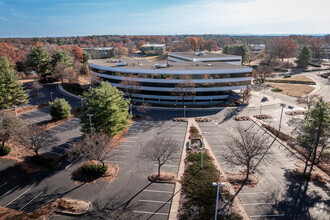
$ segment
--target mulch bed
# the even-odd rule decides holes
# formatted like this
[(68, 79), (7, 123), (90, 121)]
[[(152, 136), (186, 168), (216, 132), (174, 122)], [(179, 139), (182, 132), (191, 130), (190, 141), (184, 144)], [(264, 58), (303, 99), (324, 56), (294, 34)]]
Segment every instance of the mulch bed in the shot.
[(273, 118), (269, 115), (256, 115), (252, 116), (258, 119), (268, 119)]
[[(303, 175), (303, 167), (299, 167), (290, 172), (290, 176), (295, 179), (303, 181), (309, 180), (307, 181), (313, 182), (326, 183), (326, 180), (319, 174), (313, 171), (312, 171), (310, 179), (307, 175)], [(307, 172), (309, 169), (308, 167)]]
[(173, 184), (175, 183), (177, 178), (177, 174), (168, 172), (160, 172), (160, 176), (158, 176), (158, 173), (153, 173), (149, 175), (148, 179), (153, 182), (164, 183), (173, 183)]
[(177, 122), (186, 122), (189, 120), (185, 118), (173, 118), (172, 121)]
[(307, 111), (301, 110), (298, 110), (294, 111), (288, 111), (284, 113), (291, 116), (299, 115), (303, 115), (307, 113)]
[(195, 118), (195, 121), (198, 122), (210, 122), (213, 120), (209, 118)]
[(239, 116), (241, 117), (237, 116), (233, 118), (235, 119), (233, 120), (240, 121), (247, 121), (252, 119), (248, 116)]
[(87, 202), (80, 200), (71, 199), (65, 198), (61, 198), (63, 199), (57, 199), (53, 204), (53, 205), (55, 208), (54, 212), (61, 213), (72, 215), (80, 215), (84, 214), (91, 208), (91, 204), (88, 202)]
[[(241, 186), (242, 185), (245, 178), (245, 172), (243, 172), (239, 174), (226, 173), (228, 180), (232, 185), (235, 191), (237, 191)], [(249, 177), (248, 181), (246, 182), (245, 186), (252, 187), (258, 186), (259, 180), (254, 174), (250, 174)]]

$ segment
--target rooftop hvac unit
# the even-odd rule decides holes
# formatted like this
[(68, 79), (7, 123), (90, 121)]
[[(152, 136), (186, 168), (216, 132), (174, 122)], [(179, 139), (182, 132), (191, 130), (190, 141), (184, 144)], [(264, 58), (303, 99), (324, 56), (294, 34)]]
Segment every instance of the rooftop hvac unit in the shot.
[(128, 64), (124, 62), (119, 62), (121, 63), (116, 63), (117, 66), (127, 66)]

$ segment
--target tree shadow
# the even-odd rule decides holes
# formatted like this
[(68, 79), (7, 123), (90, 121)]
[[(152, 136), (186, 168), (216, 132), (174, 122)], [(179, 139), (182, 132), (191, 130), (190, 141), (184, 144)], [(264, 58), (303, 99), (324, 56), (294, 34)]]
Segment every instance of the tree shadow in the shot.
[(276, 213), (283, 215), (284, 219), (296, 220), (305, 219), (327, 219), (327, 211), (321, 210), (314, 210), (319, 206), (317, 204), (321, 202), (329, 203), (329, 201), (323, 200), (321, 195), (314, 191), (308, 191), (309, 185), (310, 183), (307, 181), (300, 181), (295, 179), (291, 177), (290, 173), (293, 170), (286, 170), (285, 174), (284, 174), (287, 184), (285, 187), (285, 190), (282, 195), (281, 192), (277, 190), (272, 191), (271, 193), (265, 196), (265, 203), (273, 204), (269, 207), (264, 209), (264, 212), (270, 215)]

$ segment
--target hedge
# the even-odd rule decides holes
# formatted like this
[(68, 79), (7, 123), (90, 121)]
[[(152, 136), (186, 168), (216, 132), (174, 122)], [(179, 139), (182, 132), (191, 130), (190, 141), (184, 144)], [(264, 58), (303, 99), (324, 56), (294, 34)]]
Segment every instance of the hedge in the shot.
[(82, 169), (85, 174), (95, 176), (99, 176), (103, 174), (108, 170), (108, 166), (104, 166), (100, 164), (85, 164), (82, 168)]

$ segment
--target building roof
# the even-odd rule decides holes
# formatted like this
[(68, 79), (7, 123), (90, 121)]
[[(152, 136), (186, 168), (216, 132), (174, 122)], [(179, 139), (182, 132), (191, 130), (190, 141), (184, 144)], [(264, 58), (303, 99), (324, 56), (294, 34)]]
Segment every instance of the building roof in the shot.
[(115, 48), (113, 47), (91, 47), (89, 48), (82, 48), (80, 49), (87, 50), (111, 50)]
[(169, 55), (172, 54), (175, 56), (176, 55), (189, 58), (223, 58), (227, 57), (238, 58), (241, 56), (225, 54), (217, 53), (207, 52), (201, 51), (203, 52), (170, 52)]
[(169, 62), (170, 66), (166, 67), (166, 60), (158, 61), (153, 61), (146, 59), (120, 58), (122, 59), (115, 58), (117, 59), (94, 59), (87, 61), (90, 63), (96, 65), (112, 67), (120, 68), (137, 69), (148, 69), (171, 70), (204, 70), (211, 69), (209, 70), (222, 69), (245, 69), (250, 70), (250, 68), (248, 67), (236, 65), (220, 62), (209, 62), (211, 63), (203, 62), (174, 62), (176, 63)]
[(164, 47), (167, 45), (165, 44), (146, 44), (142, 46), (142, 48), (145, 47)]

